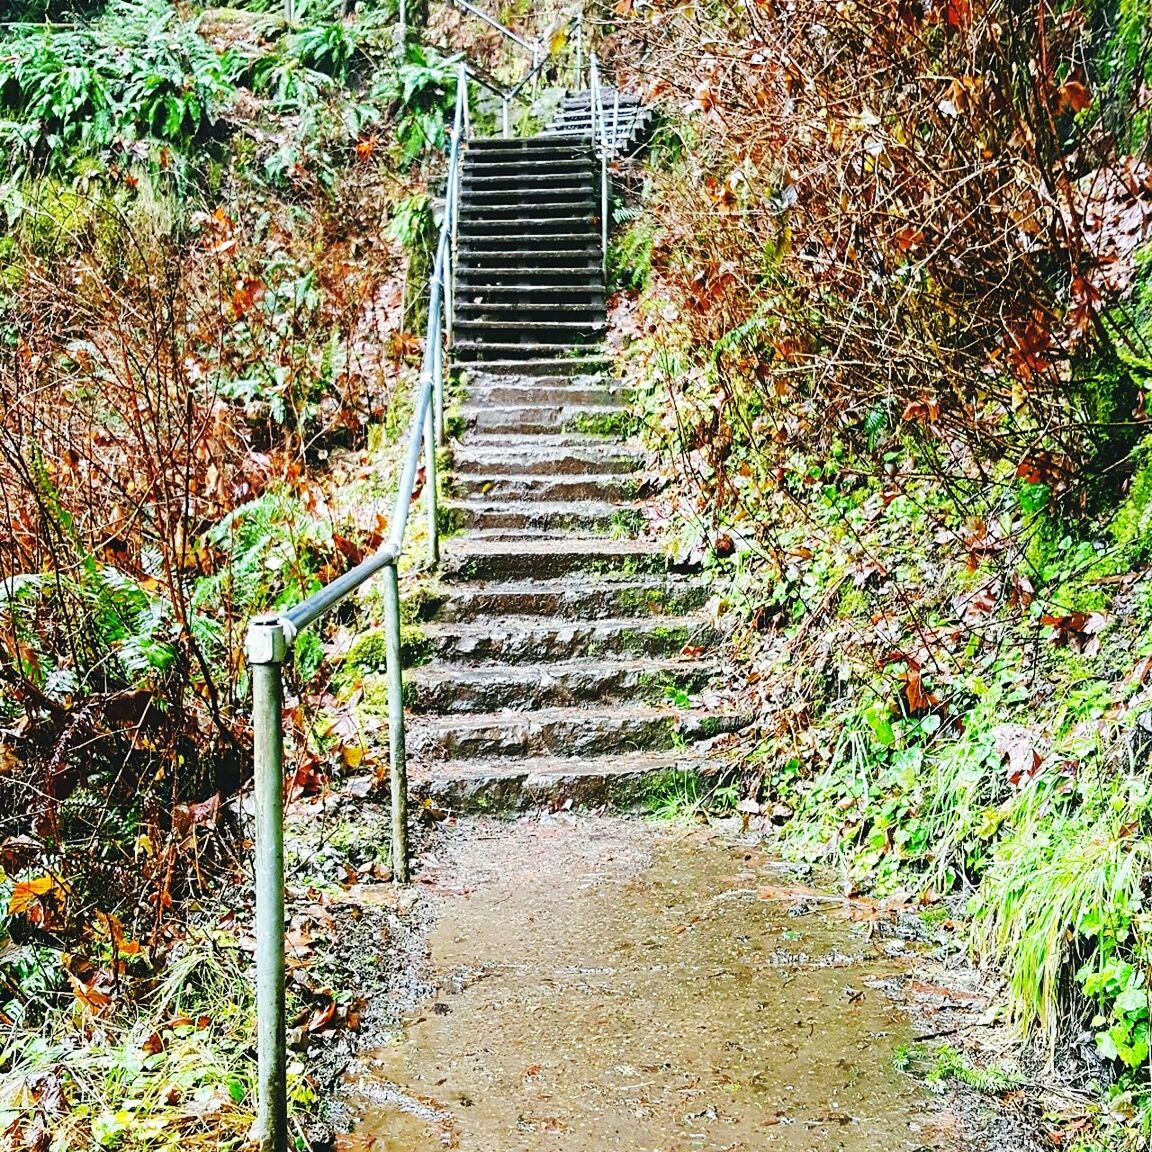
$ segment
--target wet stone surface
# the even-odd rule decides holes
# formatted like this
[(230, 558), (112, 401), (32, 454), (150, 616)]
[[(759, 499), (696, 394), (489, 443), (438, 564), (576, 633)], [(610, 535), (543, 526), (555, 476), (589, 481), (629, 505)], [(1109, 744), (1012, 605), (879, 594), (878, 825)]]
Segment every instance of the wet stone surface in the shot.
[(475, 1152), (630, 1150), (914, 1150), (986, 1147), (964, 1141), (954, 1114), (891, 1065), (895, 1048), (911, 1039), (912, 1022), (883, 989), (904, 974), (910, 960), (870, 939), (867, 927), (836, 915), (833, 902), (780, 900), (779, 890), (794, 880), (764, 852), (705, 829), (658, 826), (634, 820), (561, 816), (514, 823), (480, 820), (460, 824), (436, 857), (425, 860), (420, 886), (431, 918), (427, 983), (434, 991), (393, 1041), (363, 1052), (347, 1073), (344, 1098), (360, 1145), (403, 1152), (440, 1146)]

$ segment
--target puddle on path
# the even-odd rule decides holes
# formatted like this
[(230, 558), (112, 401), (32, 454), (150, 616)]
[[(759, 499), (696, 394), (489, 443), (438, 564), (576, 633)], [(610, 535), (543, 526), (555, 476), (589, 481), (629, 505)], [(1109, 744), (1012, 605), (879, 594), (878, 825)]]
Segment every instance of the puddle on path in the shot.
[(766, 855), (702, 830), (668, 829), (620, 819), (559, 819), (514, 824), (478, 823), (462, 830), (426, 875), (436, 904), (430, 944), (434, 997), (410, 1023), (401, 1042), (363, 1056), (349, 1078), (347, 1102), (360, 1119), (357, 1132), (389, 1152), (444, 1146), (471, 1152), (600, 1152), (675, 1152), (946, 1149), (956, 1146), (932, 1120), (933, 1101), (891, 1067), (892, 1051), (911, 1037), (911, 1022), (871, 983), (902, 971), (868, 942), (866, 930), (820, 910), (790, 916), (787, 903), (758, 898), (763, 887), (792, 883)]

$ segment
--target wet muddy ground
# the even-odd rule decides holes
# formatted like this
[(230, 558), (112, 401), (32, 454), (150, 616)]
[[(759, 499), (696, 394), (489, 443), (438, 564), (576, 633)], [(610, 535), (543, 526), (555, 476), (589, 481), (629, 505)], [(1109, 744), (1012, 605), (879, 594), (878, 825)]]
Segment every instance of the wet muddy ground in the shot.
[(760, 848), (715, 830), (655, 825), (635, 820), (557, 816), (512, 823), (478, 820), (461, 824), (423, 864), (419, 898), (428, 928), (425, 997), (400, 1028), (364, 1047), (346, 1074), (343, 1098), (356, 1136), (347, 1146), (405, 1152), (440, 1146), (475, 1152), (614, 1149), (647, 1152), (680, 1150), (987, 1149), (1006, 1146), (974, 1129), (954, 1106), (893, 1068), (893, 1055), (913, 1039), (913, 1022), (891, 993), (907, 978), (911, 960), (901, 945), (878, 938), (873, 926), (845, 916), (841, 901), (821, 899)]

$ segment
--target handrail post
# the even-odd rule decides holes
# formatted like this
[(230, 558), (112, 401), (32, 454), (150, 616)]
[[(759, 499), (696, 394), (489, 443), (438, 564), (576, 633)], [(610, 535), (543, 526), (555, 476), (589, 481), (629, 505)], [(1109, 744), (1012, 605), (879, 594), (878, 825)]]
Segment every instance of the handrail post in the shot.
[(436, 367), (439, 357), (435, 345), (432, 350), (431, 358), (433, 375), (430, 385), (433, 391), (432, 402), (428, 408), (424, 431), (425, 475), (425, 484), (424, 489), (429, 539), (429, 564), (434, 567), (439, 563), (440, 555), (438, 531), (438, 505), (437, 450), (438, 439), (436, 425), (436, 384), (435, 379)]
[(410, 878), (407, 825), (407, 791), (406, 746), (404, 723), (403, 677), (398, 567), (394, 562), (383, 570), (388, 712), (388, 730), (390, 765), (392, 844), (391, 850), (393, 877), (396, 883), (407, 884)]
[(407, 6), (406, 0), (399, 0), (398, 13), (398, 21), (393, 33), (393, 53), (398, 62), (403, 62), (406, 56), (406, 47), (408, 35)]
[[(445, 390), (444, 367), (444, 346), (441, 332), (434, 345), (432, 389), (432, 409), (430, 418), (433, 428), (433, 445), (440, 445), (444, 443), (445, 435)], [(439, 561), (438, 548), (437, 553), (432, 559), (433, 564)], [(444, 276), (447, 280), (447, 271)]]
[(506, 140), (511, 137), (510, 104), (511, 103), (509, 95), (505, 92), (502, 96), (502, 124), (503, 136)]
[(283, 667), (288, 645), (284, 626), (279, 618), (265, 616), (251, 621), (245, 647), (252, 675), (255, 821), (255, 865), (258, 1073), (258, 1109), (254, 1136), (260, 1152), (287, 1152), (286, 1030), (285, 1009), (283, 791)]

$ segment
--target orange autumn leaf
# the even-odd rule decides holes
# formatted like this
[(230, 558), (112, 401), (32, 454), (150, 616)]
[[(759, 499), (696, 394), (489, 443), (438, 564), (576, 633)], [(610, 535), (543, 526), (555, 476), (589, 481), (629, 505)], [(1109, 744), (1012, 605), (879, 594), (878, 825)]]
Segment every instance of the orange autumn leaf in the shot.
[(74, 997), (79, 1004), (94, 1015), (97, 1014), (111, 1002), (111, 997), (106, 993), (99, 990), (92, 985), (86, 984), (73, 976), (71, 980)]
[(39, 898), (51, 892), (59, 887), (56, 881), (50, 876), (43, 876), (34, 879), (17, 883), (12, 892), (9, 903), (9, 915), (16, 915), (24, 913), (38, 904)]
[(1070, 109), (1074, 112), (1080, 112), (1090, 107), (1092, 100), (1091, 90), (1083, 83), (1075, 80), (1069, 80), (1060, 88), (1060, 97), (1061, 105)]

